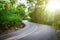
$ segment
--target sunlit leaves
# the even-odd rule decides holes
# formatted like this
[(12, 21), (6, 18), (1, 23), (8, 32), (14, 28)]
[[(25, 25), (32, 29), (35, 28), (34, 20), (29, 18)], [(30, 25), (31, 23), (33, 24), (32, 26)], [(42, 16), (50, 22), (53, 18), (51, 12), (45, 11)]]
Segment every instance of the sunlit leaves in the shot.
[(10, 0), (10, 1), (12, 5), (16, 3), (18, 1), (16, 0)]
[[(33, 22), (46, 24), (51, 25), (57, 28), (60, 28), (60, 12), (59, 11), (60, 9), (55, 11), (56, 12), (52, 12), (52, 13), (47, 10), (46, 9), (46, 5), (48, 4), (49, 0), (35, 0), (36, 2), (34, 7), (33, 9), (31, 5), (29, 9), (29, 13), (32, 13), (30, 14), (31, 18), (31, 19)], [(54, 3), (51, 3), (52, 6), (51, 7), (54, 6), (52, 4)], [(34, 5), (32, 3), (29, 4)], [(33, 1), (32, 1), (33, 3), (35, 2)], [(32, 0), (30, 0), (30, 1), (31, 1)], [(58, 5), (58, 7), (59, 7), (59, 6)], [(32, 8), (32, 9), (31, 10), (31, 8)], [(50, 9), (51, 9), (52, 8), (50, 8)], [(33, 10), (35, 11), (32, 11)]]
[(36, 0), (26, 0), (29, 2), (34, 2)]

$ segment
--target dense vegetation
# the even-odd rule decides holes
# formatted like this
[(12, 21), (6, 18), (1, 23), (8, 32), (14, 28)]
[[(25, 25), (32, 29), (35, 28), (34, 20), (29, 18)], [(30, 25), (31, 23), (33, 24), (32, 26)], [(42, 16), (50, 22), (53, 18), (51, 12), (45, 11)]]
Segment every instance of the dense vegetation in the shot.
[(11, 27), (15, 27), (13, 28), (17, 27), (17, 26), (22, 24), (22, 20), (24, 19), (25, 15), (25, 5), (24, 4), (16, 5), (16, 0), (12, 1), (12, 0), (9, 1), (11, 2), (1, 1), (0, 2), (0, 30), (2, 30), (2, 32), (7, 29), (10, 29)]
[[(54, 5), (53, 7), (51, 5), (54, 4), (53, 2), (51, 5), (48, 6), (51, 6), (49, 11), (48, 9), (45, 8), (49, 7), (47, 6), (48, 3), (49, 3), (50, 0), (28, 0), (29, 2), (28, 2), (31, 6), (28, 9), (29, 11), (30, 18), (32, 22), (35, 22), (35, 23), (40, 23), (40, 24), (47, 24), (47, 25), (50, 25), (53, 26), (54, 28), (56, 28), (56, 29), (60, 29), (60, 13), (59, 10), (57, 10), (53, 12), (50, 12), (53, 9), (53, 7), (55, 7)], [(55, 2), (56, 5), (56, 2)], [(58, 6), (58, 4), (57, 5)], [(52, 0), (51, 0), (52, 1)], [(52, 7), (52, 8), (51, 8)]]

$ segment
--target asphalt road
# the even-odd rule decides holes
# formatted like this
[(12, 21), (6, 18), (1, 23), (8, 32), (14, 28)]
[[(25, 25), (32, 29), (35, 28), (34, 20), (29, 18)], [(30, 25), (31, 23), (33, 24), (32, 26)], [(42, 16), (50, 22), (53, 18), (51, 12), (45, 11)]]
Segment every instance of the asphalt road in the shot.
[(24, 28), (20, 30), (18, 30), (14, 32), (0, 36), (0, 40), (57, 40), (56, 36), (56, 32), (55, 31), (52, 27), (47, 25), (38, 24), (30, 22), (29, 22), (25, 20), (26, 21), (22, 21), (25, 23), (25, 28)]

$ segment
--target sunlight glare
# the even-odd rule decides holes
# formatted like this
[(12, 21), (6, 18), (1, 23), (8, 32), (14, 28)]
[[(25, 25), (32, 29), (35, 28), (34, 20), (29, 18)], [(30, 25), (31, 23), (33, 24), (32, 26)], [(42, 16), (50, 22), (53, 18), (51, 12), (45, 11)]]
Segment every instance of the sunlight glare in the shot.
[(57, 0), (50, 0), (47, 5), (47, 9), (51, 12), (53, 12), (60, 9), (60, 2)]

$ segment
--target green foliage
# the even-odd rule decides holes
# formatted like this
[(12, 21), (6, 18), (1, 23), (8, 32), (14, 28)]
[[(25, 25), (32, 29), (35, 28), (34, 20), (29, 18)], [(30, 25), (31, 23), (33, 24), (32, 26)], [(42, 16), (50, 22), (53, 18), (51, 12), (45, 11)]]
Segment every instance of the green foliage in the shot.
[(34, 2), (36, 0), (26, 0), (29, 2)]
[(24, 19), (25, 15), (25, 6), (26, 5), (22, 4), (18, 6), (16, 12), (18, 14)]
[(10, 2), (12, 5), (12, 6), (18, 1), (16, 0), (10, 0)]
[[(30, 19), (33, 23), (34, 22), (42, 24), (45, 24), (50, 25), (57, 29), (60, 29), (60, 12), (54, 11), (56, 12), (52, 13), (45, 9), (47, 4), (49, 0), (36, 0), (37, 2), (36, 1), (35, 5), (33, 9), (31, 5), (28, 10), (29, 10), (29, 16), (32, 18)], [(32, 0), (33, 1), (29, 0), (27, 1), (31, 1), (29, 2), (32, 6), (33, 4), (30, 2), (33, 2), (34, 3), (34, 1)], [(33, 11), (32, 12), (32, 10), (33, 10)]]
[[(25, 6), (22, 4), (18, 6), (16, 6), (15, 3), (13, 7), (11, 3), (5, 1), (2, 1), (2, 2), (0, 1), (1, 3), (0, 3), (1, 5), (0, 5), (0, 28), (2, 27), (2, 28), (6, 28), (6, 25), (8, 27), (10, 25), (10, 26), (15, 26), (19, 24), (21, 24), (23, 19), (24, 19), (25, 16)], [(3, 27), (2, 26), (3, 26)]]

